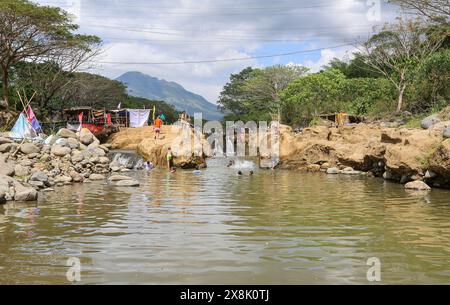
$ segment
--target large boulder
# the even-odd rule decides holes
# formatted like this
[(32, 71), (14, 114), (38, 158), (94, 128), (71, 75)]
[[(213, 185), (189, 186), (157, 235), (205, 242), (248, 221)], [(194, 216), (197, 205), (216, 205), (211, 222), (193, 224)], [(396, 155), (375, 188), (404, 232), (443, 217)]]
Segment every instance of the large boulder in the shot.
[(35, 144), (31, 143), (25, 143), (20, 146), (20, 150), (22, 153), (27, 155), (32, 154), (36, 154), (40, 152), (40, 150)]
[(62, 128), (64, 129), (60, 129), (57, 135), (62, 138), (77, 138), (76, 133), (68, 129)]
[(56, 156), (60, 157), (64, 157), (70, 154), (71, 153), (71, 149), (68, 147), (63, 147), (58, 145), (54, 145), (51, 150), (51, 153)]
[(38, 198), (38, 193), (34, 188), (21, 186), (16, 186), (15, 189), (15, 198), (14, 196), (15, 201), (36, 201)]
[(424, 129), (428, 129), (434, 125), (440, 122), (441, 122), (441, 120), (437, 114), (435, 114), (426, 118), (421, 121), (421, 127)]
[(15, 151), (17, 149), (18, 145), (17, 143), (5, 143), (0, 145), (0, 153), (4, 153), (11, 152)]
[(45, 184), (48, 183), (49, 177), (43, 172), (40, 171), (33, 173), (29, 179), (29, 181), (34, 181), (41, 182)]
[(0, 145), (3, 144), (12, 143), (14, 142), (10, 139), (4, 137), (0, 137)]
[(84, 128), (83, 128), (80, 132), (79, 138), (80, 142), (84, 144), (85, 145), (89, 145), (94, 142), (95, 138), (94, 136), (88, 129)]
[(20, 164), (18, 164), (14, 166), (15, 176), (22, 177), (28, 176), (30, 173), (30, 167), (24, 166)]
[(405, 185), (405, 189), (416, 190), (424, 191), (428, 191), (431, 190), (431, 187), (427, 185), (427, 184), (422, 181), (412, 181), (414, 182), (410, 182)]
[(80, 144), (77, 139), (71, 138), (69, 138), (67, 139), (68, 145), (71, 149), (78, 149), (80, 145)]
[(10, 176), (14, 176), (15, 171), (14, 169), (14, 165), (11, 164), (6, 162), (6, 156), (4, 155), (0, 155), (0, 175)]

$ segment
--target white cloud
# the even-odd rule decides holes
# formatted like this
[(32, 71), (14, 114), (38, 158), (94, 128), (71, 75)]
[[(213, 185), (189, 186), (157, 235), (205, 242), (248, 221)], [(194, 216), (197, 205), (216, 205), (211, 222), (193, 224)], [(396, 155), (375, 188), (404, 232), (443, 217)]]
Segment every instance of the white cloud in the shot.
[[(360, 35), (367, 36), (374, 24), (367, 20), (368, 7), (365, 0), (319, 0), (312, 2), (308, 0), (281, 0), (276, 2), (267, 0), (195, 0), (149, 1), (141, 0), (67, 0), (66, 5), (60, 5), (79, 15), (77, 20), (81, 25), (81, 32), (99, 35), (106, 41), (104, 55), (97, 60), (105, 62), (171, 62), (208, 60), (249, 57), (255, 54), (270, 54), (285, 53), (287, 48), (297, 45), (299, 49), (327, 47), (355, 40)], [(203, 95), (209, 100), (214, 102), (231, 73), (236, 73), (248, 66), (260, 66), (264, 64), (285, 63), (290, 59), (285, 57), (277, 57), (270, 60), (257, 60), (175, 65), (123, 65), (102, 64), (93, 71), (109, 77), (116, 77), (125, 72), (135, 70), (172, 81), (176, 81), (188, 89)], [(333, 57), (342, 57), (344, 50), (322, 50), (320, 60), (302, 62), (317, 71)], [(391, 19), (392, 12), (383, 6), (382, 16), (384, 20)], [(39, 3), (64, 4), (65, 0), (38, 0)], [(294, 41), (304, 41), (308, 39), (308, 43), (294, 44)]]

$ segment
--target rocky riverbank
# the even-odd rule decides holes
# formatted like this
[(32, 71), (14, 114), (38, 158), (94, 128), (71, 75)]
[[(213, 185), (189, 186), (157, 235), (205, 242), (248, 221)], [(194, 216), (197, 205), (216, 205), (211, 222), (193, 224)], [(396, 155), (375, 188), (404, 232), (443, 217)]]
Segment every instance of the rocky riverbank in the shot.
[[(73, 183), (80, 183), (98, 180), (106, 180), (109, 173), (125, 172), (130, 170), (111, 160), (107, 155), (111, 146), (107, 144), (102, 145), (98, 139), (88, 130), (84, 128), (79, 134), (66, 129), (62, 129), (55, 135), (51, 136), (41, 143), (17, 143), (5, 137), (0, 137), (0, 202), (13, 201), (32, 201), (37, 200), (39, 191), (54, 191), (53, 187), (67, 185)], [(113, 181), (119, 186), (134, 186), (139, 183), (125, 176), (113, 175)]]
[(446, 120), (437, 115), (422, 120), (422, 129), (402, 128), (389, 128), (382, 124), (362, 124), (337, 128), (319, 127), (307, 128), (297, 135), (287, 126), (282, 127), (281, 143), (281, 168), (286, 169), (335, 174), (356, 175), (360, 174), (374, 176), (401, 183), (406, 184), (406, 188), (419, 189), (428, 189), (428, 186), (439, 188), (450, 188), (450, 116)]

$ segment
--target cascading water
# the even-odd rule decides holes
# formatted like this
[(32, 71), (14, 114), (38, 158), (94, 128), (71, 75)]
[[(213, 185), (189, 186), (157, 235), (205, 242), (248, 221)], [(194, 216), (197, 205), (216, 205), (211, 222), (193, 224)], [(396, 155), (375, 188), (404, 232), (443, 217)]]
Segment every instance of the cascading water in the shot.
[(254, 162), (248, 160), (244, 160), (238, 159), (234, 161), (234, 165), (230, 167), (234, 169), (245, 170), (254, 170), (256, 166)]
[(133, 151), (124, 151), (119, 150), (115, 151), (110, 151), (109, 156), (112, 161), (112, 163), (116, 163), (120, 166), (122, 166), (128, 169), (138, 169), (143, 168), (145, 161), (142, 157), (135, 152)]

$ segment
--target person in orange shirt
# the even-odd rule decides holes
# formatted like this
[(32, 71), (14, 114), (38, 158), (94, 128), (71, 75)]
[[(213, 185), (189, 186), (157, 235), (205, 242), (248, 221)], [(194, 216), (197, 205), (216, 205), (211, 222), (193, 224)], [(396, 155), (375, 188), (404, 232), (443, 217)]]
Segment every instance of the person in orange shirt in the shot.
[(159, 140), (159, 136), (161, 132), (161, 130), (163, 123), (162, 119), (158, 116), (157, 120), (156, 118), (154, 125), (155, 123), (155, 133), (156, 131), (155, 140), (158, 137)]

